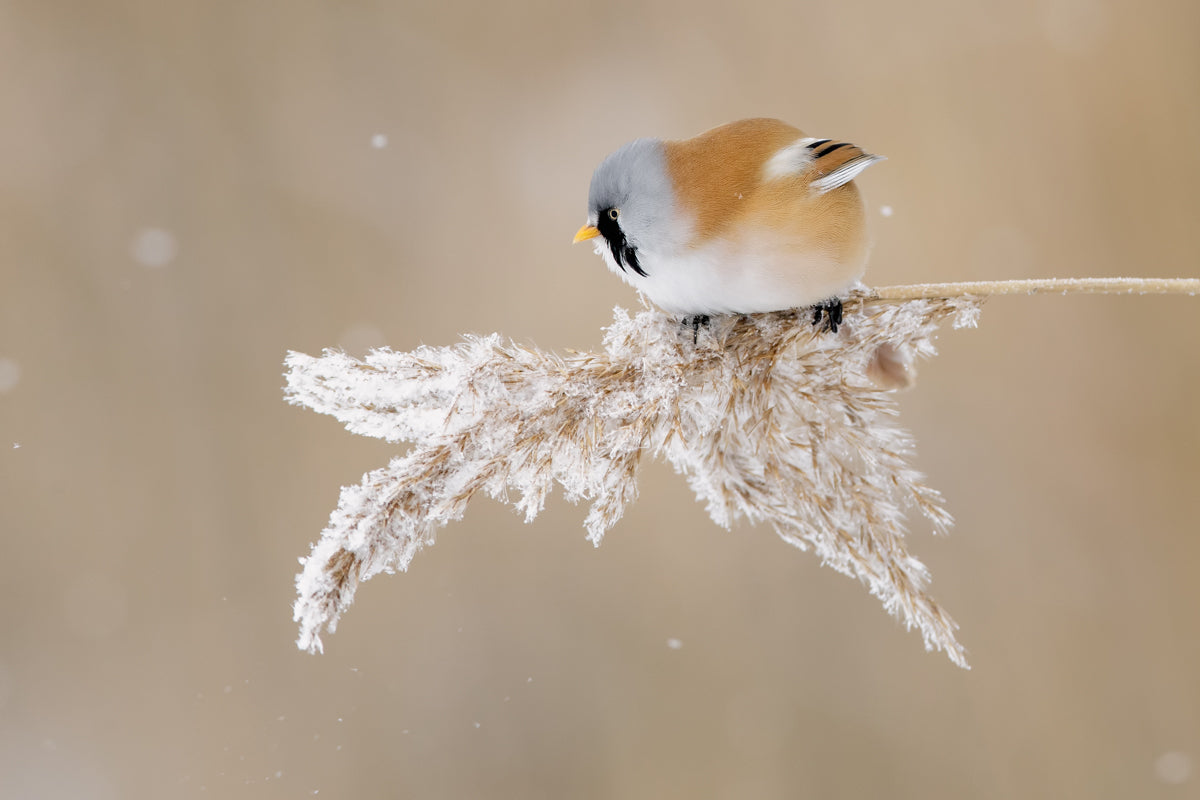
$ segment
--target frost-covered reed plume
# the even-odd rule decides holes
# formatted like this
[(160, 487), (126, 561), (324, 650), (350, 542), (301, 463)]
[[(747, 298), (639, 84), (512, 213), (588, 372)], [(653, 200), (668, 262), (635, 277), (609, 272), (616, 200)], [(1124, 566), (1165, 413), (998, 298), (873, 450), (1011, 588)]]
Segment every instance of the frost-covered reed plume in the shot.
[(499, 336), (467, 337), (460, 345), (399, 353), (379, 349), (360, 361), (330, 350), (319, 358), (289, 353), (287, 400), (336, 417), (352, 432), (416, 446), (343, 491), (337, 508), (297, 578), (299, 647), (318, 652), (323, 629), (332, 632), (360, 582), (382, 571), (403, 570), (440, 527), (460, 517), (477, 491), (512, 503), (532, 521), (556, 482), (571, 500), (592, 503), (584, 525), (596, 545), (637, 495), (637, 469), (642, 455), (662, 456), (684, 474), (716, 523), (726, 526), (739, 517), (768, 524), (786, 541), (804, 550), (811, 546), (826, 564), (867, 584), (888, 611), (922, 632), (927, 649), (943, 649), (955, 664), (967, 666), (954, 623), (927, 592), (928, 572), (905, 548), (904, 513), (914, 507), (941, 533), (952, 521), (911, 463), (913, 439), (895, 423), (896, 406), (888, 390), (911, 383), (913, 357), (933, 355), (931, 339), (941, 321), (973, 326), (983, 295), (1036, 293), (1200, 294), (1198, 279), (1048, 279), (888, 287), (855, 293), (847, 303), (847, 318), (836, 336), (813, 328), (810, 309), (714, 319), (696, 331), (661, 312), (646, 310), (632, 317), (619, 308), (599, 354), (555, 355), (505, 341)]
[(804, 550), (811, 546), (824, 563), (865, 583), (888, 611), (922, 632), (927, 649), (943, 649), (955, 664), (966, 665), (953, 622), (927, 592), (928, 572), (905, 546), (905, 511), (916, 508), (939, 533), (952, 523), (937, 494), (911, 464), (913, 440), (895, 421), (896, 404), (885, 387), (904, 383), (911, 374), (911, 358), (933, 354), (931, 338), (940, 321), (973, 324), (980, 300), (968, 298), (880, 302), (860, 293), (847, 302), (847, 317), (836, 335), (813, 328), (809, 310), (717, 318), (697, 331), (658, 311), (645, 310), (632, 317), (619, 308), (604, 340), (604, 353), (559, 355), (521, 346), (498, 336), (470, 337), (452, 347), (422, 347), (406, 354), (377, 349), (361, 361), (332, 350), (317, 358), (295, 352), (288, 355), (288, 401), (334, 416), (355, 433), (416, 446), (342, 491), (340, 502), (297, 579), (299, 595), (295, 608), (300, 647), (316, 652), (352, 601), (358, 583), (382, 571), (404, 570), (437, 529), (461, 517), (477, 491), (511, 503), (532, 521), (556, 482), (572, 501), (588, 500), (587, 537), (597, 545), (637, 494), (637, 472), (643, 455), (662, 456), (684, 475), (717, 524), (727, 526), (740, 517), (769, 525), (786, 541)]

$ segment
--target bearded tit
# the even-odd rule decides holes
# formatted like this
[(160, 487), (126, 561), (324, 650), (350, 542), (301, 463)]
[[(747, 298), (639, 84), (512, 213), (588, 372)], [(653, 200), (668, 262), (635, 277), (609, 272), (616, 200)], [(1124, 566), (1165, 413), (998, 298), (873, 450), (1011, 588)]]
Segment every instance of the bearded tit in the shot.
[(883, 159), (847, 142), (809, 137), (796, 128), (774, 119), (749, 119), (726, 124), (685, 140), (638, 139), (625, 145), (607, 157), (596, 170), (590, 184), (588, 221), (575, 235), (574, 242), (595, 239), (595, 248), (611, 269), (666, 312), (699, 319), (715, 314), (751, 313), (815, 306), (815, 323), (824, 314), (833, 333), (841, 319), (840, 295), (863, 275), (868, 251), (864, 208), (853, 179), (869, 165)]

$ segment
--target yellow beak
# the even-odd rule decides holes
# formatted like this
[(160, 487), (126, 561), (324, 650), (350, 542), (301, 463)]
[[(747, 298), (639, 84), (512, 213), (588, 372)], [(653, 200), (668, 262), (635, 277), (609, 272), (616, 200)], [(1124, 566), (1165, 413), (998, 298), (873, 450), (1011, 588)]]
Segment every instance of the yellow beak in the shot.
[(574, 236), (573, 243), (577, 243), (594, 238), (600, 235), (600, 231), (594, 226), (589, 225), (585, 225), (580, 228)]

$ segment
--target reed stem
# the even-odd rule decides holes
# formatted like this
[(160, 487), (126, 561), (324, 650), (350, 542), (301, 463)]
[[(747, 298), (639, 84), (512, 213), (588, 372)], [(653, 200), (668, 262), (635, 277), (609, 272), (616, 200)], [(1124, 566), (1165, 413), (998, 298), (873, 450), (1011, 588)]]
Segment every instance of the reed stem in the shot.
[(1124, 278), (1069, 278), (1065, 279), (1034, 279), (917, 284), (879, 287), (872, 290), (868, 299), (894, 301), (948, 297), (1032, 294), (1055, 292), (1063, 294), (1200, 294), (1200, 279)]

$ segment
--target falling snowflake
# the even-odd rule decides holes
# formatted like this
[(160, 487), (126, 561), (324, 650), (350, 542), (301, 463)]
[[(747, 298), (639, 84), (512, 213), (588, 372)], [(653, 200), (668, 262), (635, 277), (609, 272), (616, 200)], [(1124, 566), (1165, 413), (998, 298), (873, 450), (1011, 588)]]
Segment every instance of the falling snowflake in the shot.
[(20, 380), (21, 374), (20, 364), (12, 358), (0, 357), (0, 394), (7, 393), (15, 389)]
[(139, 231), (135, 236), (131, 245), (131, 253), (135, 261), (145, 267), (152, 268), (159, 268), (168, 265), (177, 257), (178, 247), (176, 239), (170, 231), (157, 228), (146, 228)]

